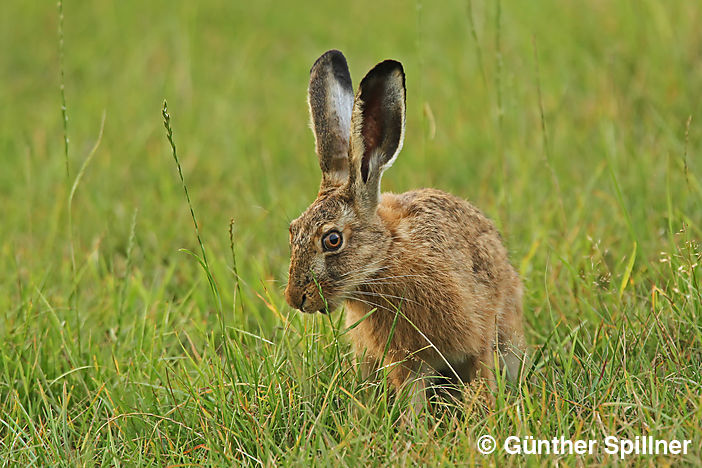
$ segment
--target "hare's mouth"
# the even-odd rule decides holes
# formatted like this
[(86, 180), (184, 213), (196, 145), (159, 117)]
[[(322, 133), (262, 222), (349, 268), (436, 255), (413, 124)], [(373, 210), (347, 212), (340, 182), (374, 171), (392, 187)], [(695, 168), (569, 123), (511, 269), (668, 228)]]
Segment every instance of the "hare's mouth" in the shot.
[(305, 313), (313, 313), (318, 312), (324, 314), (326, 314), (334, 310), (338, 304), (335, 300), (330, 300), (327, 294), (321, 293), (317, 290), (307, 293), (303, 293), (300, 304), (296, 308)]

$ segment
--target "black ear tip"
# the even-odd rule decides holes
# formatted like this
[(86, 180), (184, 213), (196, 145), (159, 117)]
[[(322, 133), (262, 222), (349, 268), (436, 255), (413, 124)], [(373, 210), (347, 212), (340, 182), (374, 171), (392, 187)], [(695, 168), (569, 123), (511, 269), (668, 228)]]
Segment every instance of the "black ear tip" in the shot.
[(329, 64), (334, 68), (348, 68), (346, 59), (342, 52), (335, 49), (331, 49), (323, 54), (316, 60), (311, 68), (311, 72), (317, 68)]
[(337, 80), (338, 80), (345, 86), (352, 89), (351, 80), (346, 59), (342, 52), (332, 48), (320, 56), (315, 62), (310, 70), (310, 74), (314, 74), (317, 70), (329, 67), (332, 71)]
[(379, 63), (369, 71), (363, 81), (374, 79), (380, 77), (385, 78), (390, 76), (395, 73), (400, 75), (403, 87), (405, 86), (405, 76), (404, 69), (401, 62), (389, 59)]
[(404, 70), (401, 62), (391, 59), (387, 59), (377, 64), (375, 68), (389, 73), (395, 70), (399, 70), (400, 73), (404, 74)]
[(336, 49), (330, 49), (321, 56), (320, 58), (324, 57), (328, 57), (332, 62), (338, 61), (342, 61), (346, 65), (346, 61), (345, 57), (342, 52)]

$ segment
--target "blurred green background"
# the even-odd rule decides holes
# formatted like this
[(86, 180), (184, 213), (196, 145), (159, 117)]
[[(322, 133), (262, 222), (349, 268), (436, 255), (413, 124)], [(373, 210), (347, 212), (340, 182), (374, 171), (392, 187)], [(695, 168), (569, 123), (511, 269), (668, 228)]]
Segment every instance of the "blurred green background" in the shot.
[[(699, 157), (702, 78), (702, 8), (699, 3), (648, 1), (423, 2), (183, 2), (175, 1), (65, 2), (64, 61), (70, 177), (66, 177), (61, 110), (58, 14), (55, 2), (4, 1), (0, 6), (0, 252), (0, 332), (4, 343), (3, 412), (7, 430), (2, 446), (9, 460), (30, 460), (9, 450), (21, 438), (48, 464), (60, 459), (81, 463), (128, 461), (138, 450), (127, 442), (138, 428), (127, 425), (112, 435), (125, 446), (103, 459), (82, 442), (96, 436), (96, 449), (108, 439), (92, 421), (140, 408), (156, 413), (177, 407), (133, 382), (165, 385), (162, 371), (171, 359), (185, 359), (171, 370), (178, 375), (216, 380), (220, 317), (235, 329), (273, 340), (304, 373), (312, 366), (281, 328), (290, 320), (301, 329), (326, 326), (321, 318), (299, 317), (285, 305), (282, 294), (288, 267), (287, 224), (314, 199), (320, 178), (305, 100), (309, 66), (328, 48), (342, 49), (348, 60), (355, 86), (373, 65), (386, 57), (402, 61), (407, 75), (407, 130), (403, 153), (383, 180), (384, 190), (399, 192), (423, 186), (437, 187), (471, 200), (497, 222), (524, 282), (527, 335), (534, 354), (548, 357), (555, 342), (580, 367), (578, 375), (555, 357), (538, 362), (560, 363), (544, 373), (544, 402), (560, 387), (572, 401), (593, 395), (599, 369), (617, 372), (618, 362), (631, 374), (649, 375), (660, 342), (670, 340), (681, 353), (665, 362), (680, 373), (680, 362), (700, 364), (698, 253), (690, 242), (700, 238), (702, 217)], [(180, 160), (223, 305), (220, 314), (197, 261), (178, 249), (199, 249), (164, 129), (160, 111), (167, 98)], [(291, 442), (259, 421), (270, 447), (251, 435), (249, 452), (267, 465), (273, 445), (296, 454), (299, 463), (339, 443), (332, 437), (315, 449)], [(700, 422), (700, 383), (678, 393), (655, 381), (669, 399), (661, 406), (670, 421)], [(104, 113), (104, 135), (75, 192), (70, 230), (67, 212), (68, 190), (97, 139)], [(253, 355), (278, 356), (254, 338), (232, 332), (243, 361)], [(634, 338), (653, 326), (652, 316), (662, 317), (661, 334), (636, 343), (638, 365), (619, 360)], [(189, 460), (187, 449), (198, 444), (173, 436), (173, 450), (164, 449), (158, 462)], [(232, 305), (235, 288), (228, 230), (233, 217), (242, 307)], [(592, 421), (562, 408), (554, 427), (580, 428)], [(322, 405), (325, 391), (310, 388), (291, 399)], [(294, 393), (299, 389), (292, 381), (276, 380), (262, 371), (256, 375)], [(396, 462), (433, 463), (436, 453), (427, 451)], [(687, 263), (661, 262), (684, 246), (691, 260)], [(326, 350), (332, 335), (325, 327), (310, 345)], [(623, 347), (599, 342), (604, 330), (617, 331)], [(623, 400), (633, 392), (631, 381), (617, 382)], [(585, 334), (593, 344), (577, 348), (572, 335)], [(561, 388), (566, 375), (583, 390)], [(210, 448), (227, 460), (251, 460)], [(51, 442), (51, 420), (64, 437)], [(655, 413), (630, 423), (651, 426)], [(606, 424), (612, 431), (624, 424), (615, 417)], [(115, 401), (103, 400), (105, 388), (112, 389)], [(396, 451), (390, 442), (379, 462)], [(301, 431), (313, 421), (300, 417)], [(466, 442), (460, 460), (474, 447)]]

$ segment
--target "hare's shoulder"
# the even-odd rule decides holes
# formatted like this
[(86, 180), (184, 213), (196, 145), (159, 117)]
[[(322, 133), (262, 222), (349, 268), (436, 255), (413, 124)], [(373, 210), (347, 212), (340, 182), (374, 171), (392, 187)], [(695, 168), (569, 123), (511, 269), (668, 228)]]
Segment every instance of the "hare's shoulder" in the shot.
[(493, 222), (477, 208), (468, 202), (448, 193), (433, 189), (423, 189), (400, 194), (384, 194), (377, 212), (390, 232), (398, 256), (405, 255), (404, 262), (410, 256), (437, 271), (442, 270), (450, 277), (454, 274), (458, 274), (462, 283), (481, 284), (485, 287), (496, 288), (501, 277), (513, 277), (515, 273), (509, 263), (506, 250), (501, 237)]
[(377, 212), (391, 230), (397, 229), (411, 233), (415, 236), (434, 238), (448, 236), (454, 236), (474, 238), (483, 234), (497, 233), (495, 226), (480, 210), (467, 201), (449, 193), (435, 189), (427, 188), (411, 191), (400, 194), (383, 193)]

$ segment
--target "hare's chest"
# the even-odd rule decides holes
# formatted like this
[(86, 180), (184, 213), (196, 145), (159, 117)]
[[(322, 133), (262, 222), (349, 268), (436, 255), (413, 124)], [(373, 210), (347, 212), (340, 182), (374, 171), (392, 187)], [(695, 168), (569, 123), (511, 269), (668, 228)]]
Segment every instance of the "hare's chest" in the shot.
[(346, 316), (346, 324), (347, 328), (352, 328), (350, 332), (356, 352), (361, 353), (365, 352), (374, 358), (379, 359), (385, 354), (385, 348), (389, 344), (389, 340), (393, 326), (393, 321), (391, 316), (382, 309), (380, 309), (370, 303), (361, 302), (353, 300), (347, 300), (345, 304)]
[(384, 305), (374, 304), (369, 301), (363, 301), (347, 300), (346, 305), (346, 326), (352, 328), (350, 332), (356, 353), (365, 353), (376, 359), (388, 358), (393, 360), (411, 355), (429, 361), (434, 361), (434, 356), (427, 344), (427, 339), (433, 338), (419, 331), (417, 326), (412, 324), (410, 318), (416, 315), (416, 311), (409, 307), (392, 310), (389, 304)]

